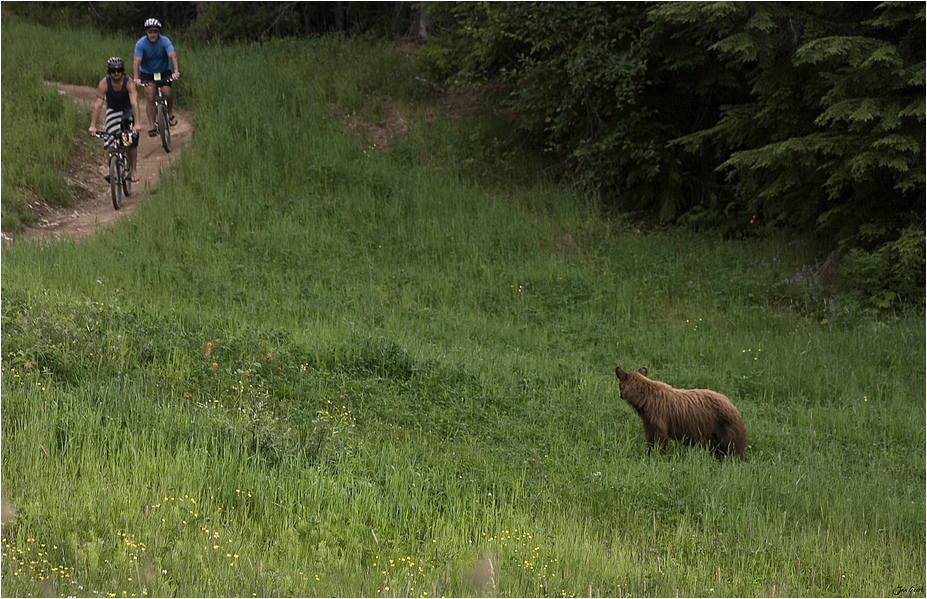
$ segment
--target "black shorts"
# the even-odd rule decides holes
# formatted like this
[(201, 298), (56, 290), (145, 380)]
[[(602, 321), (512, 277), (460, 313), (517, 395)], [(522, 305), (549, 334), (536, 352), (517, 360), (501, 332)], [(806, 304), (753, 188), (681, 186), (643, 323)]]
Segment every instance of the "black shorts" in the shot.
[[(171, 79), (173, 72), (172, 70), (168, 70), (160, 72), (161, 80), (157, 82), (157, 86), (164, 86), (171, 87)], [(144, 82), (149, 81), (154, 81), (154, 74), (142, 72), (139, 72), (140, 80)]]

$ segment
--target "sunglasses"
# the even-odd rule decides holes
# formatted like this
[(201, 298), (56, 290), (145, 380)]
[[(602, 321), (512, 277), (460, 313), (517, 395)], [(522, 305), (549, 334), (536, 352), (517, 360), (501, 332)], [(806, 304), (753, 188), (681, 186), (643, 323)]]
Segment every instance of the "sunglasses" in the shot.
[(120, 73), (120, 74), (124, 73), (125, 70), (123, 69), (109, 69), (108, 72), (109, 74)]

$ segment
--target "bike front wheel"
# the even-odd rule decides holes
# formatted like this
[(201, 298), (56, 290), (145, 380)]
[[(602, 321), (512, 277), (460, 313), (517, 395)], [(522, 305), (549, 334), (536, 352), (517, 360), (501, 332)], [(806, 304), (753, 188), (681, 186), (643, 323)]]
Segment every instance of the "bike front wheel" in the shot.
[(131, 196), (132, 190), (131, 167), (126, 156), (126, 160), (122, 161), (123, 166), (122, 171), (122, 187), (125, 196)]
[(157, 112), (157, 122), (162, 146), (167, 153), (171, 153), (171, 142), (169, 121), (168, 120), (166, 106), (163, 104), (159, 104)]
[(112, 155), (110, 158), (110, 180), (112, 200), (115, 209), (118, 210), (122, 207), (122, 186), (121, 182), (123, 173), (120, 163), (116, 155)]

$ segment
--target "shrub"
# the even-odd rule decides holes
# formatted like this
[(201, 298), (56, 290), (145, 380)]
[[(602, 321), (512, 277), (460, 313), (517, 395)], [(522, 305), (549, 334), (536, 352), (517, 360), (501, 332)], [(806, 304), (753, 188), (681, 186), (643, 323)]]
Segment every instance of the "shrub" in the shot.
[(925, 235), (923, 230), (910, 227), (903, 230), (896, 240), (885, 244), (872, 252), (857, 248), (850, 250), (843, 259), (840, 270), (843, 286), (859, 300), (868, 302), (874, 309), (884, 309), (898, 301), (908, 304), (923, 304), (925, 299)]

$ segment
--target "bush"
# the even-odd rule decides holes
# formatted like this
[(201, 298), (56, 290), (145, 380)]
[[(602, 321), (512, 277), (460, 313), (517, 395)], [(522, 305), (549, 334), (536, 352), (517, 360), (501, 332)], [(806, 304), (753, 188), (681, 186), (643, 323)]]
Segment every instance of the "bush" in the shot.
[(889, 242), (872, 252), (857, 248), (851, 249), (843, 259), (840, 270), (842, 283), (848, 291), (860, 301), (868, 302), (875, 309), (888, 308), (896, 302), (923, 305), (925, 300), (925, 231), (912, 227), (903, 230), (895, 241)]

